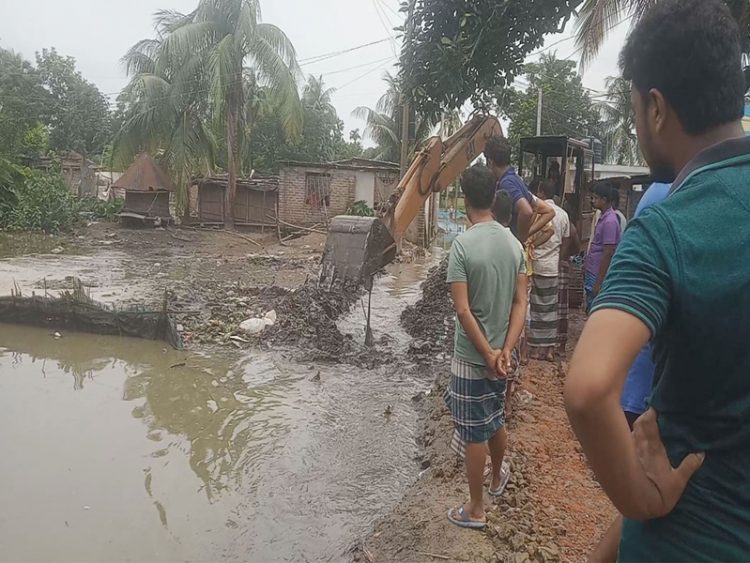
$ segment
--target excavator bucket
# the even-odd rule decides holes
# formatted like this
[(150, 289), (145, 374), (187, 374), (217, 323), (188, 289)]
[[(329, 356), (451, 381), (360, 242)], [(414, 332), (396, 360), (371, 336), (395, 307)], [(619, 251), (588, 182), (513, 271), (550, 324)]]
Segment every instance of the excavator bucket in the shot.
[(373, 274), (393, 260), (396, 254), (396, 244), (387, 227), (380, 219), (372, 217), (346, 216), (335, 216), (331, 222), (323, 255), (320, 282), (329, 285), (338, 280), (346, 282), (367, 283)]

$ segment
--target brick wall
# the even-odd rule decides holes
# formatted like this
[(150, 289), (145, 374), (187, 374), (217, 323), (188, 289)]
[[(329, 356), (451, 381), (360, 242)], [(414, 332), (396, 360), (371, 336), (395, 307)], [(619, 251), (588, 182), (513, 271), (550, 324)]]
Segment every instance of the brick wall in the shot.
[(295, 225), (308, 226), (325, 222), (326, 214), (321, 206), (310, 205), (306, 202), (307, 192), (307, 174), (328, 174), (330, 178), (330, 206), (327, 210), (328, 219), (338, 215), (344, 214), (354, 201), (356, 180), (355, 173), (349, 170), (329, 169), (319, 167), (285, 166), (280, 171), (279, 198), (279, 214), (282, 221)]

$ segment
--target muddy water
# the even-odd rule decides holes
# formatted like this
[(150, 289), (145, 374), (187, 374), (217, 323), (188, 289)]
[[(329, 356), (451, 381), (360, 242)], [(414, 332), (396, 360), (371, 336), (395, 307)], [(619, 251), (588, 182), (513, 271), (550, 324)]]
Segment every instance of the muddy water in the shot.
[[(0, 427), (4, 428), (0, 461), (0, 561), (188, 560), (275, 561), (347, 559), (346, 549), (395, 503), (417, 474), (415, 436), (416, 414), (410, 397), (430, 386), (431, 377), (394, 366), (365, 370), (349, 366), (295, 364), (277, 352), (235, 356), (223, 351), (207, 355), (178, 353), (148, 341), (68, 334), (57, 340), (44, 330), (0, 325)], [(414, 300), (426, 265), (396, 265), (374, 287), (373, 326), (376, 338), (386, 333), (400, 341), (404, 336), (394, 328), (401, 308)], [(363, 312), (356, 310), (340, 323), (341, 330), (363, 336)]]

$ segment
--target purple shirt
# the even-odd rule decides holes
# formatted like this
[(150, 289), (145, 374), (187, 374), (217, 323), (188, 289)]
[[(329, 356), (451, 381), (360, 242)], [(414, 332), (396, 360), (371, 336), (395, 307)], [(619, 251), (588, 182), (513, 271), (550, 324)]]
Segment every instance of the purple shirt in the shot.
[(603, 212), (596, 226), (588, 257), (586, 263), (586, 271), (594, 275), (598, 275), (600, 269), (605, 245), (618, 245), (621, 239), (621, 231), (619, 221), (614, 209), (610, 208)]

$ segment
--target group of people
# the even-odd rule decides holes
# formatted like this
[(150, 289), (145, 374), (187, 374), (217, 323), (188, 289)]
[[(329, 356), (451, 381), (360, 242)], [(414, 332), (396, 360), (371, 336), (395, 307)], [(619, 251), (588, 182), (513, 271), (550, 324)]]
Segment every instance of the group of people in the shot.
[[(619, 61), (623, 75), (629, 82), (639, 144), (654, 179), (628, 226), (618, 212), (618, 191), (605, 181), (592, 188), (592, 204), (599, 212), (585, 260), (584, 281), (588, 318), (570, 364), (564, 391), (565, 406), (573, 429), (602, 488), (620, 514), (592, 554), (591, 561), (750, 561), (750, 346), (746, 345), (750, 326), (750, 143), (742, 128), (746, 85), (741, 66), (741, 38), (736, 22), (722, 0), (662, 0), (648, 8), (629, 35)], [(486, 143), (487, 166), (474, 166), (461, 176), (470, 228), (455, 240), (449, 256), (448, 279), (456, 313), (456, 332), (450, 382), (445, 397), (455, 423), (454, 441), (465, 458), (470, 501), (449, 511), (449, 521), (466, 528), (485, 528), (484, 482), (487, 453), (491, 460), (488, 495), (501, 495), (510, 476), (503, 460), (508, 439), (505, 427), (506, 399), (518, 374), (519, 342), (524, 331), (532, 352), (549, 359), (561, 345), (566, 264), (579, 245), (569, 219), (555, 201), (557, 183), (543, 180), (529, 191), (510, 164), (510, 146), (498, 137)]]

